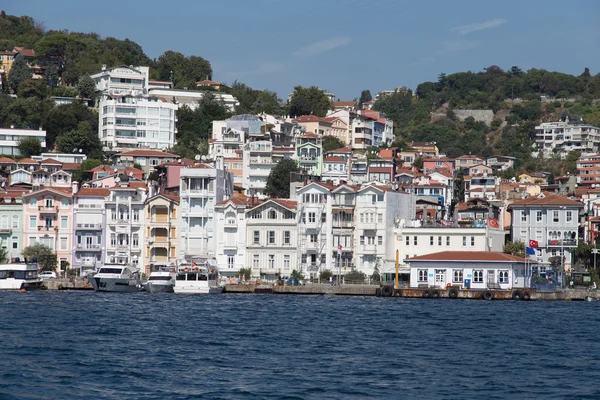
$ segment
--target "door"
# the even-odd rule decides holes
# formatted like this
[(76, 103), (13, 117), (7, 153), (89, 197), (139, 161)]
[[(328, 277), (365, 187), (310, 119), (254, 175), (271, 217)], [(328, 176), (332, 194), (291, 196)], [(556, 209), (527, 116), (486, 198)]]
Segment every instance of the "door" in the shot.
[(488, 287), (494, 287), (494, 286), (496, 283), (495, 274), (495, 270), (488, 270), (488, 279), (487, 281)]

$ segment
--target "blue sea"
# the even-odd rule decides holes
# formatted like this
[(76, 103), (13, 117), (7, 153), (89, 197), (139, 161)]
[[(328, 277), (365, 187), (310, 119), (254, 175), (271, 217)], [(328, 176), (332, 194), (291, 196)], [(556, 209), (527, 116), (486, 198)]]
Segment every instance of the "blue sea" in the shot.
[(223, 295), (125, 294), (44, 291), (28, 293), (0, 292), (0, 399), (422, 399), (600, 399), (600, 353), (598, 342), (600, 327), (600, 302), (550, 302), (401, 299), (394, 298), (272, 295)]

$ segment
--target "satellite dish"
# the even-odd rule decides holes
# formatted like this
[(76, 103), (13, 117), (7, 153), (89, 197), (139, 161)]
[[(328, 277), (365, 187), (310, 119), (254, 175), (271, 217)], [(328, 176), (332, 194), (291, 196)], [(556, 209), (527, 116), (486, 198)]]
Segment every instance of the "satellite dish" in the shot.
[(201, 159), (201, 156), (200, 155), (196, 155), (195, 158), (196, 162), (197, 161)]
[(117, 170), (119, 169), (115, 168), (112, 170), (116, 173), (119, 171)]
[(117, 176), (116, 178), (115, 176), (115, 182), (118, 183), (122, 180)]
[(133, 177), (133, 172), (129, 172), (129, 176), (132, 177)]

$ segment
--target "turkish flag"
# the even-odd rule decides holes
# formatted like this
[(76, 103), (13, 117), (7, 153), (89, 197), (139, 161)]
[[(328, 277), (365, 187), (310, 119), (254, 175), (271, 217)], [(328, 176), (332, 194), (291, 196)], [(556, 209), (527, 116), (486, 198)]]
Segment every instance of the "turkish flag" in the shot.
[(338, 250), (341, 251), (342, 249), (342, 245), (340, 244), (338, 244)]
[(499, 228), (499, 224), (497, 220), (493, 218), (488, 218), (488, 225), (489, 227), (498, 229)]
[(538, 241), (534, 240), (530, 240), (529, 243), (529, 247), (534, 248), (538, 248), (539, 246), (539, 245)]

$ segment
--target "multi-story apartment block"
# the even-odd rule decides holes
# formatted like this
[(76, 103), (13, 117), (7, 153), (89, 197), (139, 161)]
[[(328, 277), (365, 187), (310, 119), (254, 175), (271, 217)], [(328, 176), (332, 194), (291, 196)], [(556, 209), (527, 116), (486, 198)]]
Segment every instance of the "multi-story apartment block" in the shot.
[(564, 121), (543, 123), (535, 127), (536, 131), (537, 157), (548, 158), (557, 153), (561, 154), (564, 158), (570, 151), (578, 151), (584, 153), (597, 153), (600, 145), (600, 128), (581, 122), (570, 122), (567, 117)]
[(107, 69), (103, 67), (102, 71), (91, 76), (96, 82), (98, 90), (102, 92), (99, 108), (99, 135), (105, 150), (121, 151), (134, 148), (164, 149), (172, 147), (175, 143), (176, 128), (175, 127), (177, 104), (168, 101), (162, 97), (149, 95), (148, 86), (149, 67), (134, 67), (120, 66)]
[(23, 195), (23, 249), (35, 243), (44, 244), (56, 252), (58, 261), (58, 270), (63, 271), (72, 265), (73, 233), (73, 189), (69, 187), (46, 187)]
[(210, 258), (215, 257), (215, 235), (216, 229), (215, 208), (216, 204), (232, 196), (233, 190), (231, 175), (223, 168), (222, 159), (217, 159), (214, 166), (202, 163), (193, 165), (180, 170), (180, 228), (179, 259), (204, 258)]
[(581, 155), (577, 161), (577, 183), (582, 186), (600, 185), (600, 154), (585, 154)]
[(147, 245), (145, 251), (145, 269), (147, 274), (158, 268), (173, 265), (177, 263), (179, 254), (178, 250), (179, 242), (179, 197), (177, 196), (164, 193), (159, 193), (147, 199), (145, 203), (144, 226)]
[(324, 158), (323, 162), (322, 181), (329, 181), (337, 185), (344, 181), (348, 182), (349, 178), (349, 166), (350, 162), (340, 157), (332, 156)]
[(287, 276), (296, 268), (297, 258), (297, 228), (298, 224), (296, 219), (297, 205), (295, 201), (280, 199), (269, 199), (261, 203), (249, 207), (246, 211), (246, 266), (252, 268), (252, 276), (271, 281)]
[(147, 194), (147, 188), (145, 182), (131, 181), (125, 176), (118, 179), (116, 186), (109, 188), (110, 192), (109, 197), (105, 202), (106, 224), (104, 231), (106, 236), (104, 240), (106, 244), (104, 258), (105, 264), (124, 264), (131, 265), (137, 268), (143, 269), (145, 259), (145, 250), (146, 246), (143, 227), (144, 219), (144, 206)]
[(37, 130), (8, 128), (0, 128), (0, 154), (7, 155), (13, 155), (17, 156), (21, 154), (18, 148), (18, 144), (21, 139), (30, 138), (35, 138), (40, 141), (42, 148), (46, 148), (46, 131), (41, 129)]
[(104, 231), (106, 227), (106, 216), (105, 203), (110, 194), (110, 190), (106, 188), (97, 188), (83, 187), (74, 195), (73, 224), (74, 236), (72, 268), (79, 269), (82, 276), (91, 271), (95, 270), (104, 264), (104, 257), (106, 246), (106, 241), (104, 235)]
[(496, 199), (497, 186), (499, 185), (500, 181), (499, 177), (483, 175), (484, 174), (479, 174), (475, 175), (464, 176), (465, 194), (464, 202), (472, 198), (481, 198), (489, 200), (493, 200)]
[(321, 175), (322, 171), (323, 156), (322, 145), (322, 137), (314, 133), (306, 133), (295, 137), (296, 145), (296, 160), (297, 158), (299, 168), (303, 170), (310, 175)]
[(0, 247), (6, 250), (8, 258), (13, 261), (17, 257), (22, 258), (21, 254), (23, 241), (23, 202), (21, 193), (0, 193)]
[(356, 114), (350, 114), (350, 121), (352, 132), (352, 149), (366, 150), (369, 147), (374, 145), (374, 137), (375, 121), (372, 117)]
[(452, 175), (454, 172), (454, 166), (455, 160), (451, 158), (443, 157), (439, 157), (435, 158), (423, 158), (423, 170), (425, 174), (431, 171), (442, 169), (448, 170)]
[(536, 257), (538, 262), (547, 263), (551, 256), (564, 257), (563, 264), (565, 271), (570, 270), (573, 252), (577, 246), (579, 235), (579, 212), (584, 207), (582, 203), (556, 194), (547, 194), (541, 193), (537, 196), (516, 200), (507, 207), (511, 215), (511, 232), (513, 241), (521, 241), (527, 244), (531, 241), (537, 242)]
[(407, 143), (407, 147), (415, 150), (420, 157), (425, 158), (435, 158), (439, 157), (439, 150), (436, 142), (416, 142), (415, 141)]
[(275, 167), (276, 163), (273, 159), (273, 149), (272, 142), (267, 140), (258, 140), (245, 143), (243, 153), (243, 186), (248, 196), (256, 196), (260, 198), (265, 198), (265, 191), (267, 183), (267, 179), (271, 171), (271, 169)]
[(470, 155), (464, 155), (456, 158), (455, 161), (455, 166), (456, 170), (461, 171), (462, 171), (473, 166), (478, 165), (484, 164), (484, 160), (476, 155), (472, 155), (468, 154)]

